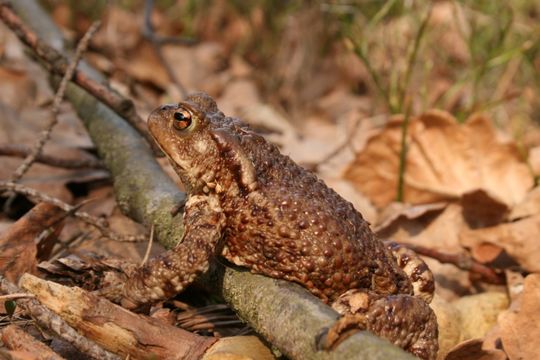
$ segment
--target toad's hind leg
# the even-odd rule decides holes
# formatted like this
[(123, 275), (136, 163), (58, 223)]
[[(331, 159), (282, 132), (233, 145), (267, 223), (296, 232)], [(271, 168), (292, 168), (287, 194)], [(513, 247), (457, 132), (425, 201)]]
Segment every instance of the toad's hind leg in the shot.
[(129, 308), (134, 308), (147, 303), (153, 303), (159, 300), (164, 300), (175, 295), (181, 291), (188, 285), (195, 280), (196, 276), (206, 271), (209, 266), (209, 260), (216, 252), (217, 244), (221, 237), (225, 219), (217, 199), (205, 196), (191, 196), (186, 204), (184, 214), (184, 238), (176, 247), (153, 259), (133, 273), (122, 286), (120, 298), (112, 299)]
[(433, 297), (435, 285), (434, 279), (432, 273), (422, 258), (412, 250), (403, 245), (390, 241), (386, 241), (385, 244), (394, 257), (398, 265), (407, 275), (413, 287), (414, 296), (419, 297), (427, 303), (430, 303)]
[(340, 296), (331, 306), (343, 316), (319, 339), (319, 347), (326, 350), (332, 349), (353, 333), (359, 330), (368, 330), (379, 336), (384, 338), (407, 351), (421, 358), (430, 360), (435, 359), (438, 349), (438, 331), (436, 317), (432, 310), (427, 303), (418, 297), (400, 294), (396, 295), (379, 295), (375, 293), (363, 290), (353, 289)]

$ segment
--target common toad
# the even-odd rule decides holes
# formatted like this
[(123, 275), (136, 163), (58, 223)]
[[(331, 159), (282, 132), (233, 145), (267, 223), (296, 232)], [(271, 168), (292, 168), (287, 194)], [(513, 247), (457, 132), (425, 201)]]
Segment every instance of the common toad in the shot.
[(298, 283), (343, 314), (331, 335), (350, 327), (352, 323), (386, 338), (410, 352), (425, 359), (435, 359), (438, 346), (436, 317), (428, 305), (433, 293), (433, 277), (425, 263), (411, 251), (399, 246), (386, 246), (374, 236), (367, 223), (352, 205), (327, 186), (312, 173), (302, 168), (237, 119), (225, 116), (210, 96), (198, 92), (179, 104), (161, 106), (152, 112), (148, 121), (149, 130), (178, 173), (189, 195), (184, 212), (185, 234), (182, 242), (173, 249), (147, 263), (128, 280), (123, 289), (123, 304), (130, 307), (174, 296), (209, 267), (209, 259), (218, 253), (234, 264), (249, 268), (253, 272)]

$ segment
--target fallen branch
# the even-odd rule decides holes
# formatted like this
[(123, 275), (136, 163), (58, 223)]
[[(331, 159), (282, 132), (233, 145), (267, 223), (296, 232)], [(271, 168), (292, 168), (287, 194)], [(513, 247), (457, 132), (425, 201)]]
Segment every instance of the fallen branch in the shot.
[(71, 326), (80, 331), (83, 335), (97, 343), (104, 348), (125, 358), (127, 356), (137, 359), (149, 358), (162, 359), (199, 359), (217, 339), (196, 335), (153, 318), (135, 314), (98, 296), (76, 287), (68, 287), (52, 282), (46, 281), (26, 273), (21, 278), (19, 283), (22, 288), (32, 293), (45, 306), (61, 317)]
[[(51, 330), (59, 336), (70, 343), (80, 351), (96, 359), (111, 360), (119, 360), (119, 357), (101, 348), (97, 344), (81, 335), (64, 321), (63, 319), (39, 303), (38, 300), (31, 298), (21, 298), (17, 300), (17, 305), (21, 307), (27, 315), (33, 318), (40, 327)], [(0, 292), (10, 294), (18, 294), (23, 291), (0, 275)]]

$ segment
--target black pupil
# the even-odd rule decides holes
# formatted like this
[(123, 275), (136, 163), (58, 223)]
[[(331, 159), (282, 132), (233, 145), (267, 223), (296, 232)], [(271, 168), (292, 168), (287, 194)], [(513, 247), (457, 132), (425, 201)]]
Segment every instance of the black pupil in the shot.
[(191, 123), (191, 119), (189, 115), (184, 113), (185, 112), (175, 112), (174, 115), (174, 119), (178, 121), (179, 123), (178, 125), (183, 128), (184, 128), (188, 127)]

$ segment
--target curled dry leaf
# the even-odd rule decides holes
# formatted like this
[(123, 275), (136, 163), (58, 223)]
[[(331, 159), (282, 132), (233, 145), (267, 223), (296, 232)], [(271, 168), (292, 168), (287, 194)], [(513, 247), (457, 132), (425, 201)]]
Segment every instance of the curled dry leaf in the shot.
[[(496, 138), (496, 134), (488, 119), (479, 115), (472, 116), (461, 126), (449, 113), (433, 110), (410, 120), (407, 139), (408, 147), (403, 201), (414, 204), (427, 203), (460, 198), (464, 194), (478, 190), (482, 190), (497, 202), (505, 204), (509, 208), (523, 200), (527, 192), (533, 185), (533, 178), (514, 145), (501, 143)], [(398, 175), (402, 118), (395, 118), (390, 121), (382, 132), (370, 139), (364, 150), (357, 154), (355, 161), (350, 165), (345, 174), (345, 178), (351, 181), (379, 207), (385, 207), (396, 198)]]
[(513, 302), (509, 310), (499, 316), (500, 335), (504, 349), (510, 359), (534, 359), (538, 358), (538, 346), (537, 342), (540, 337), (540, 318), (537, 311), (540, 307), (540, 274), (531, 274), (525, 278), (524, 288), (520, 298)]
[(483, 244), (488, 243), (501, 247), (526, 270), (532, 272), (540, 271), (540, 243), (537, 236), (540, 232), (540, 215), (536, 215), (515, 222), (503, 224), (496, 226), (474, 230), (466, 230), (461, 232), (460, 237), (460, 242), (464, 247), (473, 248)]

